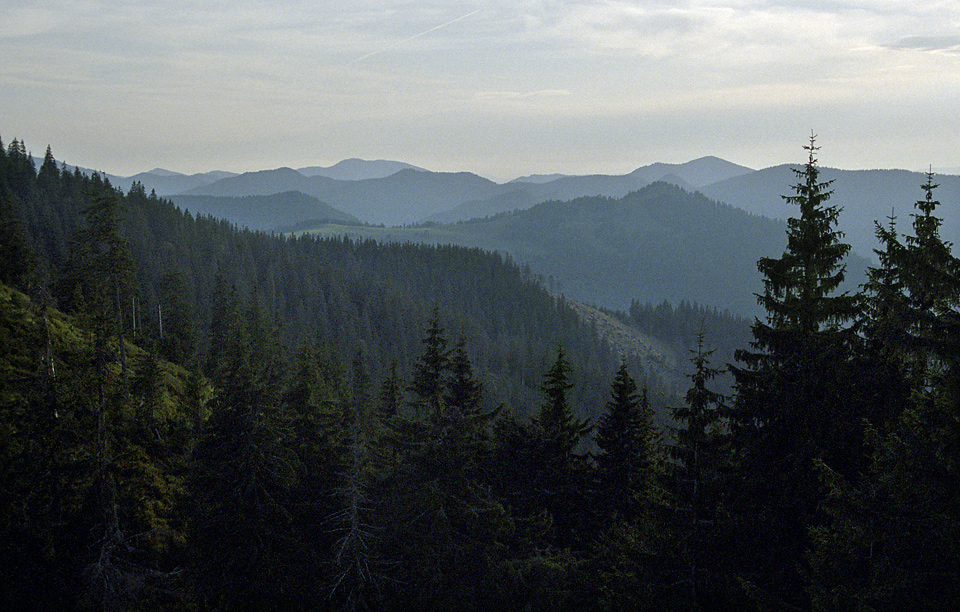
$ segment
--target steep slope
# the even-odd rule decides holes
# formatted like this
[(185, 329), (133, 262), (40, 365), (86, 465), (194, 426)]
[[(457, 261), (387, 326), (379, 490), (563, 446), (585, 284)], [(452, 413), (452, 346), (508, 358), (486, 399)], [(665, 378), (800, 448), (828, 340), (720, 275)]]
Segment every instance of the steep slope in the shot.
[(632, 356), (642, 363), (645, 370), (654, 374), (671, 389), (679, 391), (685, 382), (684, 367), (684, 355), (679, 355), (676, 349), (656, 337), (644, 333), (620, 319), (600, 309), (563, 296), (564, 301), (575, 311), (582, 320), (596, 329), (598, 335), (610, 344), (613, 349), (624, 358)]

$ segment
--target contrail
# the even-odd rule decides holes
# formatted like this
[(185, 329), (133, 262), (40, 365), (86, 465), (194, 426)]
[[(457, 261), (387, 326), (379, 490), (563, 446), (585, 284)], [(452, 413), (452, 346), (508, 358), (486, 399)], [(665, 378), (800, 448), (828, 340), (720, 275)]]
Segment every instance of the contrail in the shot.
[(364, 55), (350, 62), (348, 65), (354, 64), (390, 50), (391, 49), (425, 35), (453, 24), (459, 21), (467, 18), (479, 12), (480, 8), (447, 22), (436, 26), (394, 43), (382, 49)]

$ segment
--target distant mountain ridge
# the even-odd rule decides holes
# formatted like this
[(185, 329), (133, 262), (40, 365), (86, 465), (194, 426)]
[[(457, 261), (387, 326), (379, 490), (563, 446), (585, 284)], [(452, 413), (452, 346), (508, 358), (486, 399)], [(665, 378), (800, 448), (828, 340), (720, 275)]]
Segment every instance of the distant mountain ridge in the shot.
[[(546, 201), (568, 201), (580, 197), (603, 196), (618, 198), (660, 180), (756, 214), (783, 220), (797, 212), (783, 201), (782, 195), (790, 193), (796, 178), (791, 170), (800, 164), (782, 164), (757, 171), (708, 155), (682, 164), (654, 163), (623, 175), (531, 175), (500, 184), (468, 172), (432, 172), (400, 161), (347, 159), (328, 167), (282, 168), (237, 174), (221, 171), (186, 175), (159, 168), (127, 178), (101, 173), (120, 189), (128, 190), (135, 180), (143, 184), (145, 189), (166, 197), (179, 194), (238, 197), (272, 195), (295, 191), (305, 194), (360, 222), (390, 225), (402, 225), (426, 222), (446, 224), (526, 209)], [(876, 246), (873, 221), (885, 222), (891, 214), (896, 214), (900, 231), (909, 231), (914, 202), (923, 195), (919, 186), (926, 180), (924, 173), (901, 170), (841, 170), (822, 166), (822, 179), (833, 180), (834, 197), (830, 202), (841, 206), (840, 228), (856, 252), (869, 257)], [(942, 235), (949, 241), (960, 245), (960, 216), (955, 212), (960, 200), (960, 175), (937, 175), (934, 181), (940, 184), (934, 195), (942, 202)]]
[[(383, 177), (354, 180), (337, 179), (319, 173), (308, 176), (291, 168), (281, 168), (238, 175), (191, 189), (186, 194), (227, 196), (264, 195), (293, 190), (311, 195), (366, 222), (400, 226), (424, 221), (446, 223), (494, 215), (502, 212), (528, 208), (540, 202), (590, 196), (621, 197), (660, 179), (690, 189), (711, 180), (716, 181), (754, 171), (715, 157), (706, 157), (683, 164), (658, 164), (642, 167), (626, 175), (546, 176), (500, 184), (471, 173), (434, 172), (408, 167)], [(369, 166), (371, 173), (377, 168), (385, 172), (393, 166)], [(352, 167), (347, 163), (345, 171)]]
[(230, 177), (237, 174), (223, 171), (214, 171), (189, 175), (187, 175), (159, 168), (146, 172), (127, 177), (121, 177), (111, 178), (111, 184), (127, 192), (134, 182), (140, 182), (148, 193), (154, 191), (160, 196), (166, 196), (180, 193)]
[(227, 196), (266, 195), (287, 191), (299, 191), (317, 198), (344, 212), (355, 216), (365, 222), (398, 225), (414, 223), (428, 216), (448, 209), (452, 202), (468, 201), (487, 197), (500, 187), (495, 183), (472, 173), (442, 173), (404, 169), (386, 177), (353, 181), (338, 180), (319, 175), (307, 177), (289, 167), (230, 177), (189, 191), (186, 195), (208, 195)]
[(322, 202), (316, 198), (296, 191), (289, 191), (281, 193), (263, 196), (244, 196), (238, 197), (175, 195), (167, 198), (182, 209), (187, 210), (195, 215), (210, 216), (227, 220), (242, 228), (270, 232), (300, 231), (326, 223), (334, 223), (348, 225), (360, 224), (359, 220)]
[(339, 180), (362, 180), (380, 178), (384, 178), (403, 170), (409, 169), (419, 171), (426, 171), (425, 169), (403, 162), (387, 160), (366, 160), (351, 158), (339, 162), (330, 167), (312, 166), (300, 168), (296, 170), (305, 176), (322, 176)]
[[(228, 197), (265, 196), (296, 191), (317, 199), (340, 212), (368, 223), (392, 225), (402, 225), (426, 222), (447, 223), (495, 215), (506, 211), (523, 210), (541, 202), (591, 196), (621, 197), (656, 181), (664, 181), (689, 189), (754, 171), (710, 155), (681, 164), (656, 163), (639, 168), (625, 175), (531, 175), (500, 184), (469, 172), (434, 172), (401, 161), (346, 159), (330, 167), (310, 166), (297, 169), (286, 167), (243, 173), (216, 171), (188, 175), (160, 168), (126, 177), (100, 173), (121, 190), (128, 191), (136, 181), (148, 191), (164, 197), (184, 195)], [(244, 221), (232, 219), (243, 226)]]
[[(161, 168), (155, 168), (149, 171), (126, 177), (100, 173), (108, 178), (114, 186), (127, 191), (135, 181), (141, 182), (148, 193), (154, 191), (161, 196), (184, 194), (211, 184), (223, 179), (235, 177), (241, 173), (222, 171), (213, 171), (189, 175)], [(306, 177), (318, 176), (346, 181), (361, 180), (385, 177), (405, 169), (424, 171), (424, 169), (400, 161), (380, 160), (367, 161), (351, 157), (329, 167), (311, 166), (301, 168), (295, 171)], [(234, 195), (273, 195), (264, 193), (242, 193)], [(36, 159), (36, 165), (42, 163), (42, 159)], [(82, 172), (90, 173), (89, 170), (81, 168)]]
[[(910, 233), (915, 202), (924, 198), (920, 186), (926, 182), (925, 173), (902, 170), (842, 170), (822, 166), (820, 177), (822, 181), (834, 181), (830, 187), (833, 191), (829, 204), (840, 206), (839, 229), (844, 232), (844, 240), (862, 255), (872, 256), (873, 250), (879, 246), (875, 238), (875, 220), (886, 225), (891, 214), (896, 214), (898, 231)], [(784, 164), (727, 179), (701, 188), (704, 195), (750, 212), (776, 219), (784, 219), (799, 214), (795, 207), (785, 202), (782, 196), (792, 194), (792, 186), (797, 180), (793, 170), (800, 164)], [(934, 192), (935, 198), (942, 203), (936, 214), (942, 218), (941, 236), (955, 245), (960, 244), (960, 176), (936, 175), (933, 182), (939, 185)]]
[(581, 197), (597, 196), (620, 197), (658, 181), (662, 181), (690, 190), (710, 182), (714, 182), (753, 172), (753, 170), (712, 156), (707, 156), (681, 164), (657, 163), (641, 167), (625, 175), (594, 175), (568, 176), (558, 175), (552, 181), (541, 175), (534, 175), (531, 181), (519, 179), (503, 185), (514, 189), (505, 190), (485, 200), (466, 202), (457, 207), (428, 218), (430, 222), (449, 223), (494, 215), (505, 211), (522, 210), (541, 202), (553, 200), (569, 200)]
[[(619, 198), (589, 197), (540, 203), (521, 211), (447, 225), (398, 228), (355, 227), (351, 228), (326, 227), (317, 232), (390, 242), (418, 242), (436, 244), (453, 244), (501, 252), (524, 264), (548, 281), (548, 287), (576, 300), (624, 311), (632, 301), (677, 303), (685, 299), (745, 316), (762, 314), (754, 296), (763, 289), (756, 263), (760, 257), (779, 257), (786, 245), (786, 223), (752, 214), (664, 182), (656, 182)], [(856, 256), (848, 258), (848, 277), (851, 287), (862, 281), (866, 260)]]

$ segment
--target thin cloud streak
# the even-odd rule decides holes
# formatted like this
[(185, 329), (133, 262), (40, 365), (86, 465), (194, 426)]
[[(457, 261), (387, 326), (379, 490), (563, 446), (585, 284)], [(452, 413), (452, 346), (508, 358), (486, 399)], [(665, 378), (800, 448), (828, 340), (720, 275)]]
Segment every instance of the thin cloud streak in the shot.
[(480, 12), (480, 8), (447, 22), (431, 28), (402, 40), (396, 42), (383, 49), (369, 53), (350, 62), (348, 65), (353, 65), (375, 56), (389, 51), (396, 47), (428, 34), (449, 26)]

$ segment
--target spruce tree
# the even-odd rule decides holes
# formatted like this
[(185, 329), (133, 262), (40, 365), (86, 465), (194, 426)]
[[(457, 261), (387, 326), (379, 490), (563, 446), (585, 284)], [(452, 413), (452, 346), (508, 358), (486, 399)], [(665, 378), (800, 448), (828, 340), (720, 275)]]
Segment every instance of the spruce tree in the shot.
[(862, 309), (858, 326), (862, 340), (857, 369), (862, 373), (859, 387), (865, 404), (871, 408), (866, 416), (874, 427), (884, 429), (893, 423), (909, 402), (911, 392), (907, 372), (907, 354), (911, 344), (907, 338), (909, 311), (906, 297), (903, 264), (905, 247), (898, 234), (895, 215), (891, 214), (886, 227), (875, 221), (875, 235), (882, 248), (874, 249), (879, 265), (867, 270), (867, 280), (862, 289)]
[(585, 419), (579, 419), (574, 416), (568, 397), (569, 392), (575, 385), (570, 379), (571, 367), (561, 346), (557, 351), (557, 356), (552, 366), (544, 376), (541, 386), (543, 397), (539, 412), (533, 419), (533, 423), (538, 429), (542, 437), (551, 461), (556, 461), (558, 466), (568, 466), (573, 458), (574, 452), (584, 435), (589, 432), (590, 428)]
[(380, 421), (387, 422), (399, 413), (403, 405), (403, 391), (396, 360), (392, 360), (388, 368), (386, 376), (381, 384), (378, 408), (380, 415)]
[(642, 394), (628, 372), (624, 360), (617, 372), (611, 388), (611, 397), (606, 406), (607, 410), (598, 421), (595, 439), (599, 452), (596, 456), (598, 488), (597, 505), (599, 510), (605, 514), (618, 516), (627, 521), (635, 521), (649, 511), (655, 501), (656, 475), (658, 435), (652, 424), (653, 415), (645, 387)]
[(135, 265), (127, 244), (121, 232), (121, 202), (118, 194), (107, 185), (99, 182), (96, 173), (92, 181), (93, 186), (87, 205), (81, 210), (86, 224), (75, 232), (71, 246), (71, 260), (66, 279), (71, 290), (80, 290), (88, 312), (79, 313), (91, 323), (96, 334), (96, 340), (105, 352), (108, 338), (116, 337), (116, 348), (122, 370), (127, 371), (125, 340), (127, 326), (125, 306), (135, 292)]
[(701, 330), (697, 335), (697, 345), (689, 359), (695, 370), (689, 375), (691, 385), (686, 392), (684, 404), (673, 410), (673, 416), (678, 424), (673, 445), (670, 450), (675, 463), (673, 467), (673, 502), (681, 576), (688, 589), (690, 605), (694, 610), (717, 598), (716, 593), (711, 593), (722, 572), (719, 560), (719, 508), (724, 461), (725, 434), (723, 425), (724, 397), (710, 388), (710, 383), (721, 374), (722, 370), (711, 365), (712, 350), (706, 350), (704, 342), (705, 334)]
[(586, 511), (587, 477), (585, 456), (577, 452), (578, 446), (591, 429), (586, 420), (575, 417), (567, 395), (574, 385), (571, 379), (571, 368), (563, 349), (559, 346), (555, 361), (543, 378), (541, 389), (543, 399), (538, 413), (531, 421), (531, 444), (527, 451), (534, 490), (539, 492), (538, 506), (551, 514), (553, 525), (550, 541), (552, 545), (563, 548), (575, 545), (588, 535), (588, 516)]
[(372, 521), (374, 513), (373, 502), (370, 495), (370, 452), (374, 429), (369, 421), (373, 419), (369, 389), (370, 381), (362, 351), (358, 350), (353, 361), (351, 381), (352, 393), (344, 415), (343, 432), (338, 450), (341, 469), (337, 475), (337, 484), (334, 488), (335, 509), (325, 522), (335, 538), (331, 551), (332, 573), (328, 581), (329, 599), (340, 609), (346, 611), (370, 609), (375, 603), (379, 573), (379, 561), (376, 550), (378, 531)]
[(765, 321), (755, 320), (750, 350), (737, 350), (736, 357), (743, 365), (731, 366), (736, 392), (731, 418), (734, 448), (738, 454), (738, 517), (740, 521), (744, 579), (758, 597), (800, 606), (805, 605), (802, 567), (807, 531), (823, 494), (815, 462), (822, 461), (844, 474), (854, 475), (863, 463), (863, 429), (858, 404), (849, 392), (855, 377), (850, 368), (855, 336), (849, 321), (857, 314), (858, 302), (856, 296), (836, 293), (844, 278), (844, 258), (851, 248), (842, 241), (842, 234), (836, 227), (840, 209), (828, 204), (830, 182), (821, 182), (814, 136), (810, 139), (807, 164), (794, 171), (798, 179), (786, 201), (799, 207), (799, 216), (788, 219), (787, 248), (780, 258), (762, 258), (758, 263), (765, 289), (757, 298), (766, 311)]
[(880, 266), (872, 270), (866, 288), (867, 309), (862, 326), (873, 388), (868, 396), (878, 405), (880, 418), (868, 432), (872, 462), (863, 479), (853, 479), (825, 465), (820, 467), (830, 491), (822, 509), (828, 520), (814, 529), (810, 558), (813, 602), (819, 609), (954, 609), (960, 606), (960, 548), (957, 544), (960, 525), (960, 473), (956, 459), (960, 452), (960, 396), (957, 384), (960, 360), (957, 344), (960, 297), (960, 261), (951, 253), (951, 245), (940, 238), (932, 173), (922, 187), (925, 197), (915, 203), (913, 234), (900, 241), (893, 226), (877, 233), (883, 247), (879, 252)]
[(483, 396), (483, 384), (475, 378), (473, 371), (472, 364), (466, 351), (466, 339), (461, 337), (454, 348), (450, 361), (450, 377), (445, 394), (445, 404), (458, 411), (466, 417), (476, 415), (481, 411), (481, 404)]
[(916, 385), (921, 388), (935, 384), (944, 371), (943, 361), (937, 353), (943, 339), (946, 335), (945, 320), (960, 307), (960, 260), (952, 254), (952, 245), (941, 238), (939, 231), (942, 221), (935, 213), (940, 202), (934, 199), (934, 190), (939, 186), (933, 183), (933, 173), (929, 172), (922, 188), (926, 196), (915, 203), (916, 211), (913, 215), (913, 235), (905, 237), (905, 244), (901, 252), (900, 272), (906, 299), (906, 343), (909, 356), (908, 365)]
[(440, 321), (439, 307), (435, 306), (427, 325), (426, 333), (421, 340), (423, 351), (414, 368), (413, 379), (408, 388), (414, 397), (411, 403), (415, 410), (415, 416), (426, 420), (435, 419), (443, 412), (446, 383), (449, 372), (450, 352), (448, 348), (448, 340)]
[[(224, 350), (216, 395), (212, 402), (212, 413), (194, 455), (191, 482), (192, 501), (190, 537), (194, 544), (193, 574), (202, 602), (219, 609), (239, 610), (284, 607), (293, 599), (290, 587), (296, 577), (286, 571), (299, 556), (300, 543), (294, 530), (290, 494), (297, 477), (296, 455), (290, 449), (290, 420), (281, 403), (275, 346), (265, 335), (266, 317), (254, 293), (246, 316), (241, 317), (236, 313), (223, 313), (227, 318), (241, 320)], [(257, 346), (252, 343), (253, 337), (261, 341)]]
[(418, 396), (414, 406), (422, 406), (423, 421), (411, 421), (397, 415), (393, 417), (394, 437), (403, 447), (396, 457), (393, 472), (383, 481), (379, 520), (384, 527), (383, 549), (386, 565), (395, 567), (396, 574), (391, 597), (400, 609), (446, 609), (471, 605), (479, 609), (492, 593), (489, 587), (499, 563), (498, 539), (504, 528), (504, 510), (479, 479), (478, 463), (484, 444), (485, 430), (495, 413), (482, 411), (482, 387), (475, 377), (462, 340), (450, 357), (436, 311), (424, 335), (424, 354), (418, 361), (411, 390)]
[(43, 162), (37, 174), (37, 180), (38, 186), (41, 191), (46, 197), (51, 198), (56, 197), (60, 189), (60, 173), (53, 155), (51, 147), (48, 145), (45, 154)]

